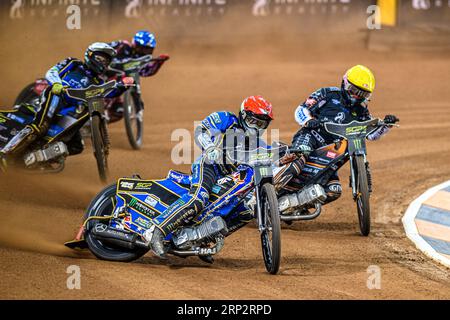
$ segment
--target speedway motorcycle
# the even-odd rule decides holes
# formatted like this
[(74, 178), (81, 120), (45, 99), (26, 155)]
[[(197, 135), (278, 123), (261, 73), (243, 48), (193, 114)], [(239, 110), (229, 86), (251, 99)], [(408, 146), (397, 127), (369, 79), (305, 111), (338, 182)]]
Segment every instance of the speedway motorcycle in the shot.
[[(125, 63), (119, 64), (111, 64), (108, 71), (111, 78), (117, 79), (123, 77), (130, 77), (134, 79), (134, 85), (124, 93), (124, 119), (128, 140), (133, 149), (137, 150), (142, 147), (143, 137), (144, 117), (143, 119), (144, 106), (141, 97), (141, 91), (139, 71), (153, 60), (150, 55), (138, 58), (130, 59)], [(27, 104), (32, 105), (37, 109), (40, 103), (40, 97), (43, 92), (49, 85), (46, 79), (37, 79), (35, 82), (28, 85), (21, 91), (15, 101), (15, 105)], [(116, 99), (106, 99), (104, 108), (105, 112), (105, 116), (110, 113), (109, 110), (113, 109), (113, 105)], [(106, 117), (109, 123), (120, 120), (120, 118)], [(89, 130), (82, 130), (88, 133), (83, 135), (89, 135)], [(89, 127), (87, 123), (86, 129)]]
[[(64, 168), (66, 159), (69, 154), (68, 144), (77, 132), (90, 120), (91, 126), (91, 137), (99, 174), (102, 181), (106, 181), (108, 164), (107, 159), (109, 152), (109, 138), (105, 120), (103, 116), (104, 112), (104, 98), (119, 85), (115, 80), (102, 85), (93, 85), (84, 89), (77, 89), (65, 88), (64, 92), (68, 97), (83, 102), (79, 106), (69, 105), (62, 108), (56, 115), (45, 136), (38, 139), (34, 142), (20, 155), (12, 159), (14, 163), (18, 164), (29, 170), (53, 173), (61, 172)], [(14, 136), (32, 122), (35, 116), (36, 110), (32, 105), (23, 104), (18, 106), (15, 110), (0, 112), (0, 148), (4, 147)], [(50, 108), (56, 108), (62, 98), (54, 95), (50, 104)]]
[[(248, 207), (242, 204), (250, 199), (255, 199), (253, 214), (256, 218), (261, 238), (263, 257), (267, 271), (275, 275), (279, 269), (281, 254), (281, 232), (277, 198), (272, 182), (273, 178), (272, 167), (272, 153), (247, 154), (245, 159), (241, 159), (235, 172), (218, 180), (214, 187), (208, 203), (202, 212), (192, 219), (190, 223), (167, 235), (164, 242), (169, 254), (180, 257), (197, 256), (207, 262), (223, 248), (225, 237), (230, 234), (229, 227)], [(142, 180), (137, 176), (119, 179), (117, 183), (108, 187), (99, 193), (92, 201), (86, 212), (83, 225), (77, 235), (76, 239), (65, 244), (71, 248), (87, 248), (97, 257), (104, 260), (128, 262), (138, 259), (150, 250), (142, 234), (152, 226), (151, 219), (159, 215), (184, 194), (188, 193), (190, 188), (190, 176), (176, 171), (170, 171), (166, 179), (160, 180)]]
[[(299, 191), (295, 192), (284, 190), (280, 193), (279, 201), (280, 219), (290, 224), (294, 221), (315, 219), (321, 214), (322, 206), (327, 197), (324, 188), (332, 175), (349, 161), (350, 167), (350, 186), (352, 190), (353, 198), (356, 203), (360, 231), (363, 236), (369, 236), (371, 224), (370, 217), (370, 207), (371, 179), (369, 163), (367, 159), (366, 137), (382, 126), (397, 126), (392, 124), (386, 124), (382, 119), (374, 119), (363, 122), (353, 121), (347, 124), (341, 124), (329, 122), (322, 123), (322, 127), (329, 133), (337, 137), (336, 142), (313, 151), (310, 155), (300, 176), (291, 181)], [(290, 154), (302, 151), (290, 149)]]

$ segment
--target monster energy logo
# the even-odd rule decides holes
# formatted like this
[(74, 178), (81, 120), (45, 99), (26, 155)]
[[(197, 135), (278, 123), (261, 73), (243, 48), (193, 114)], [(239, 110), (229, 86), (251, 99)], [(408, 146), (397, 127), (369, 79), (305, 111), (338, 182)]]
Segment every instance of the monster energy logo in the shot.
[(270, 176), (271, 174), (271, 168), (267, 167), (261, 167), (263, 168), (259, 168), (259, 171), (260, 175), (265, 176)]
[(135, 199), (133, 198), (128, 204), (128, 206), (138, 211), (147, 215), (151, 215), (154, 214), (154, 211), (139, 202)]
[(359, 139), (355, 140), (354, 139), (354, 144), (356, 149), (361, 149), (362, 147), (362, 141)]

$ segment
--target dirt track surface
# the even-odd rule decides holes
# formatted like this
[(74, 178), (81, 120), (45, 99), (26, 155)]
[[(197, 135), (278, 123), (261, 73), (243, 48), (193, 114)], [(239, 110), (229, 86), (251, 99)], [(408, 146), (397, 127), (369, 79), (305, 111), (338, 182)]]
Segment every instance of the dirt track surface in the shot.
[[(193, 129), (193, 121), (202, 119), (217, 109), (236, 111), (244, 97), (253, 94), (262, 94), (275, 105), (276, 119), (273, 128), (281, 129), (281, 138), (288, 142), (297, 129), (293, 116), (294, 108), (318, 87), (339, 84), (339, 78), (348, 66), (358, 63), (366, 64), (373, 68), (378, 80), (378, 86), (371, 108), (373, 114), (381, 117), (391, 112), (401, 118), (401, 127), (379, 141), (369, 144), (369, 157), (372, 167), (374, 190), (372, 199), (373, 231), (368, 238), (359, 237), (356, 211), (348, 187), (348, 168), (340, 172), (345, 194), (340, 201), (325, 208), (321, 217), (315, 221), (283, 226), (281, 271), (277, 276), (269, 276), (264, 269), (257, 230), (249, 226), (227, 238), (225, 246), (212, 267), (195, 258), (171, 258), (166, 262), (161, 262), (149, 254), (140, 260), (129, 264), (99, 261), (90, 254), (72, 251), (62, 245), (73, 238), (81, 222), (81, 218), (89, 202), (102, 187), (98, 180), (93, 156), (90, 147), (80, 156), (69, 159), (65, 172), (55, 176), (28, 175), (13, 173), (1, 178), (0, 193), (1, 222), (0, 227), (0, 299), (334, 299), (450, 299), (449, 270), (429, 260), (406, 239), (400, 220), (409, 202), (428, 188), (450, 178), (449, 101), (450, 55), (385, 54), (362, 51), (338, 54), (328, 51), (311, 54), (278, 51), (264, 55), (249, 56), (244, 52), (222, 54), (216, 51), (193, 52), (179, 49), (159, 76), (143, 81), (144, 99), (147, 104), (146, 114), (145, 148), (139, 152), (132, 151), (128, 145), (122, 123), (112, 124), (111, 183), (118, 177), (139, 173), (146, 178), (162, 178), (172, 166), (170, 160), (171, 150), (175, 143), (170, 141), (172, 131), (177, 128)], [(66, 268), (77, 264), (81, 269), (81, 290), (68, 290)], [(375, 265), (381, 268), (381, 290), (369, 290), (366, 285), (368, 277), (367, 267)], [(11, 103), (12, 92), (2, 89), (2, 95), (9, 98), (3, 104)], [(31, 79), (15, 80), (23, 85)], [(176, 168), (188, 171), (188, 165)]]

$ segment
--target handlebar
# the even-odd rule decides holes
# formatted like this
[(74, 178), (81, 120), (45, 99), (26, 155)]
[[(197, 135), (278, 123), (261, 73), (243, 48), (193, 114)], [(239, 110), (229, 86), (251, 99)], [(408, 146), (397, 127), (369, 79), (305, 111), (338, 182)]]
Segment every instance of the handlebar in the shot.
[(117, 88), (121, 84), (113, 80), (104, 84), (100, 85), (92, 85), (87, 88), (79, 89), (75, 89), (69, 88), (64, 90), (68, 96), (74, 99), (79, 100), (86, 102), (90, 100), (106, 97), (111, 91)]

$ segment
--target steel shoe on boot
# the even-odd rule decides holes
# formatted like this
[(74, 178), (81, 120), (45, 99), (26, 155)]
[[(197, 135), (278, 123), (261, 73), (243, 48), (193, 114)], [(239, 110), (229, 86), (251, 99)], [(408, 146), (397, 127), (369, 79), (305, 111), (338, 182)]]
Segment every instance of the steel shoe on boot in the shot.
[(143, 236), (147, 242), (147, 244), (153, 253), (160, 258), (165, 258), (166, 251), (163, 243), (164, 237), (164, 236), (161, 230), (153, 225), (151, 228), (146, 231), (145, 232)]

